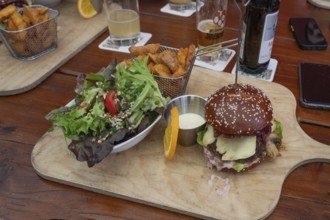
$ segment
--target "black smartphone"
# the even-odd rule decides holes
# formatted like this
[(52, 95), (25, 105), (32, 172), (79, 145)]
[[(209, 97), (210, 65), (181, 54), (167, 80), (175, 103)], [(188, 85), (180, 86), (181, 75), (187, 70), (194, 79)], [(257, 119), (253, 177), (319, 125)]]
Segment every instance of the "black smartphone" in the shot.
[(325, 38), (314, 19), (309, 17), (291, 17), (289, 20), (289, 25), (292, 32), (298, 44), (298, 45), (301, 49), (310, 50), (323, 50), (327, 48), (327, 42)]
[(299, 63), (299, 72), (300, 94), (300, 101), (301, 105), (305, 107), (312, 108), (325, 109), (330, 110), (330, 65), (326, 64), (312, 63), (305, 63)]

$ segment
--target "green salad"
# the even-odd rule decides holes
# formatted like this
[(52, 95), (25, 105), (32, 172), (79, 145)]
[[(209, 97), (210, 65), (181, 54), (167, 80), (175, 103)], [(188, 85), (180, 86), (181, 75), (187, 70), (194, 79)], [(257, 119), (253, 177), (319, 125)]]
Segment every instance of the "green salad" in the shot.
[(113, 149), (116, 144), (121, 143), (136, 135), (150, 125), (163, 111), (168, 101), (165, 97), (163, 97), (157, 83), (154, 79), (147, 66), (147, 57), (143, 60), (135, 60), (131, 66), (121, 64), (116, 67), (116, 62), (114, 59), (108, 67), (101, 70), (97, 73), (93, 73), (85, 75), (80, 75), (77, 80), (76, 93), (77, 93), (73, 105), (68, 105), (52, 111), (45, 117), (52, 122), (51, 131), (56, 127), (61, 129), (65, 137), (73, 141), (68, 145), (69, 150), (73, 152), (79, 161), (87, 161), (88, 166), (91, 167), (103, 160)]

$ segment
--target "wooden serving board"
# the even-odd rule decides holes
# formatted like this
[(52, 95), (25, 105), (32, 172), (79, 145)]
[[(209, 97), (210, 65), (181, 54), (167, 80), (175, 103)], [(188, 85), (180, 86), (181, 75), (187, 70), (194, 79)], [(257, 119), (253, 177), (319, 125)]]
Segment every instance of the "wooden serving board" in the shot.
[(76, 2), (64, 1), (55, 8), (60, 14), (57, 21), (58, 27), (58, 47), (53, 51), (32, 61), (24, 61), (18, 60), (11, 55), (3, 43), (0, 44), (0, 62), (1, 66), (0, 77), (0, 96), (17, 94), (28, 91), (36, 86), (44, 80), (59, 67), (85, 47), (97, 37), (105, 31), (107, 27), (107, 23), (104, 14), (99, 14), (90, 19), (83, 19), (78, 13)]
[[(288, 89), (278, 84), (245, 78), (239, 78), (241, 82), (252, 84), (262, 89), (269, 97), (273, 104), (275, 117), (283, 123), (284, 133), (284, 143), (286, 150), (282, 151), (282, 156), (273, 161), (266, 162), (245, 173), (233, 174), (218, 172), (208, 169), (200, 146), (184, 147), (179, 145), (173, 160), (166, 160), (163, 154), (163, 138), (165, 127), (165, 121), (161, 120), (146, 138), (138, 145), (124, 152), (109, 155), (106, 159), (92, 168), (88, 168), (86, 163), (76, 161), (75, 157), (68, 150), (62, 134), (59, 130), (45, 134), (34, 147), (32, 154), (32, 164), (36, 172), (42, 177), (49, 180), (112, 196), (118, 197), (206, 219), (261, 219), (267, 217), (275, 208), (279, 200), (282, 186), (287, 175), (297, 167), (303, 164), (315, 161), (330, 162), (330, 146), (317, 142), (306, 135), (297, 123), (295, 114), (296, 106), (296, 100)], [(187, 94), (194, 94), (207, 97), (221, 87), (234, 81), (233, 75), (194, 67), (187, 88)], [(209, 180), (213, 174), (229, 180), (230, 191), (222, 195), (216, 193), (216, 185), (221, 188), (223, 184), (219, 182), (215, 185), (209, 185)]]

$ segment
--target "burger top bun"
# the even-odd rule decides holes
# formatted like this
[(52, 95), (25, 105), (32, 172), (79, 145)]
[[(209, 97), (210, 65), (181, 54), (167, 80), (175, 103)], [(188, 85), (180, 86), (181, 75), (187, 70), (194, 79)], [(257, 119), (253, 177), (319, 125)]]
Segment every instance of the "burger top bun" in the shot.
[(272, 106), (270, 101), (266, 95), (259, 89), (251, 85), (245, 84), (230, 84), (220, 89), (210, 96), (205, 107), (205, 116), (207, 123), (220, 133), (232, 135), (253, 135), (258, 131), (266, 127), (272, 121)]

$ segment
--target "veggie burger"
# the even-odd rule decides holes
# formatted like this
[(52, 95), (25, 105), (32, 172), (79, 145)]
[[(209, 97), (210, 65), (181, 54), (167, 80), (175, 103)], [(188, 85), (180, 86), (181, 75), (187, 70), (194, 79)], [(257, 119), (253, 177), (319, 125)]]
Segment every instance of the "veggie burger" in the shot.
[(239, 172), (247, 170), (252, 167), (267, 159), (275, 158), (281, 154), (279, 153), (282, 143), (282, 130), (281, 123), (273, 118), (273, 111), (271, 102), (267, 96), (259, 89), (251, 85), (245, 84), (230, 84), (220, 89), (210, 96), (205, 106), (205, 117), (207, 124), (205, 130), (200, 133), (198, 142), (204, 147), (204, 153), (208, 162), (208, 166), (217, 170), (223, 170)]

